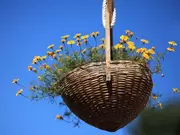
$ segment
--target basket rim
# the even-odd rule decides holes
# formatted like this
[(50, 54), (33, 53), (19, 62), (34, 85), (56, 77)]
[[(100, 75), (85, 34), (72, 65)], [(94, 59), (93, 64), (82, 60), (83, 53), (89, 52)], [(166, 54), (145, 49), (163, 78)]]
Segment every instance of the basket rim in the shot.
[[(106, 65), (106, 62), (104, 61), (102, 62), (95, 62), (85, 63), (85, 64), (75, 68), (75, 69), (72, 70), (67, 73), (64, 73), (66, 74), (62, 77), (60, 82), (61, 82), (69, 75), (81, 69), (85, 69), (88, 65), (91, 66), (95, 66)], [(151, 69), (150, 71), (149, 67), (146, 66), (146, 63), (142, 62), (144, 63), (140, 62), (131, 60), (114, 60), (109, 62), (111, 63), (109, 64), (117, 64), (121, 63), (128, 64), (138, 64), (143, 67), (149, 70), (149, 71), (152, 75)]]

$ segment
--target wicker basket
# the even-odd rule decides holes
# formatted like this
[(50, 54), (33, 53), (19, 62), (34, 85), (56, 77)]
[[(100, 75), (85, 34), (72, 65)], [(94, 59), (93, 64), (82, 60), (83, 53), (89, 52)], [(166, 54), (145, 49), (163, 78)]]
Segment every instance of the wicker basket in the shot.
[(152, 79), (152, 75), (148, 67), (144, 65), (137, 62), (121, 60), (119, 61), (112, 61), (111, 64), (110, 71), (112, 79), (109, 83), (106, 80), (106, 75), (105, 68), (106, 64), (105, 62), (91, 63), (75, 69), (68, 74), (60, 83), (61, 91), (60, 93), (64, 101), (71, 111), (81, 119), (87, 123), (96, 127), (100, 129), (108, 131), (113, 132), (123, 127), (129, 123), (136, 118), (139, 114), (145, 107), (149, 98), (153, 86)]

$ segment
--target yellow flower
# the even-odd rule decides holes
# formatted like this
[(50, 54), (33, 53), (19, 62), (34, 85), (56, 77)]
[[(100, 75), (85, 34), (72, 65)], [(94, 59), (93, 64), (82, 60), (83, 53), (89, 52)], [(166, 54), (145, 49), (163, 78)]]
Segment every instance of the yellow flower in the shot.
[(149, 60), (150, 59), (150, 55), (148, 55), (148, 54), (144, 52), (142, 55), (146, 60)]
[(57, 53), (58, 53), (61, 51), (59, 50), (54, 51)]
[(19, 94), (22, 94), (23, 90), (24, 89), (20, 89), (16, 94), (17, 97)]
[(56, 59), (56, 55), (55, 53), (51, 56), (55, 59)]
[(172, 52), (176, 51), (175, 50), (175, 49), (171, 47), (170, 47), (166, 49), (169, 51)]
[(70, 35), (64, 35), (66, 36), (62, 36), (61, 38), (66, 40), (69, 36)]
[(56, 119), (61, 120), (63, 120), (63, 117), (59, 115), (56, 115)]
[(66, 43), (69, 45), (75, 44), (75, 41), (74, 40), (70, 40)]
[(95, 37), (96, 33), (94, 32), (93, 31), (90, 35), (93, 37)]
[(176, 93), (180, 92), (179, 91), (178, 88), (173, 88), (173, 92)]
[(95, 36), (98, 36), (99, 34), (99, 32), (97, 32), (96, 31)]
[(48, 46), (47, 49), (52, 49), (54, 46), (54, 44), (52, 44)]
[(141, 38), (141, 42), (144, 44), (148, 44), (150, 42), (148, 40), (142, 39)]
[(155, 47), (154, 46), (150, 49), (155, 50)]
[(54, 53), (53, 52), (49, 52), (48, 50), (47, 54), (48, 56), (52, 56)]
[(63, 46), (61, 44), (59, 47), (60, 50), (63, 50)]
[(33, 58), (37, 60), (37, 61), (41, 60), (41, 57), (40, 56), (36, 56)]
[(152, 95), (152, 99), (155, 100), (157, 100), (158, 97), (156, 95)]
[(128, 35), (131, 31), (130, 30), (126, 30), (125, 33)]
[(19, 80), (20, 79), (13, 79), (12, 84), (17, 84)]
[(31, 71), (32, 70), (32, 66), (28, 66), (28, 71)]
[(36, 64), (37, 62), (36, 58), (35, 60), (34, 58), (32, 64)]
[(100, 44), (102, 45), (99, 45), (99, 48), (104, 49), (105, 49), (105, 45), (104, 44)]
[(66, 43), (64, 42), (67, 40), (63, 39), (61, 41), (62, 43)]
[(133, 32), (130, 32), (130, 33), (131, 38), (134, 34)]
[(79, 38), (81, 34), (82, 33), (78, 33), (73, 37), (75, 38)]
[(168, 42), (168, 43), (173, 46), (177, 46), (177, 43), (175, 41), (172, 41)]
[(103, 37), (101, 40), (104, 45), (105, 40)]
[(84, 49), (80, 52), (83, 53), (87, 52), (86, 51), (86, 49)]
[(148, 51), (147, 49), (147, 53), (153, 55), (151, 54), (155, 54), (155, 53), (153, 49), (149, 49)]
[(41, 82), (42, 78), (41, 76), (40, 76), (38, 76), (38, 80), (40, 80)]
[(136, 50), (136, 53), (142, 53), (142, 49), (140, 48)]
[(116, 49), (120, 49), (125, 48), (122, 44), (117, 44), (113, 47)]
[(131, 50), (135, 50), (136, 48), (136, 46), (132, 45), (128, 45), (128, 48)]
[(86, 39), (90, 36), (89, 35), (85, 35), (80, 38), (82, 39)]
[(127, 42), (129, 39), (129, 37), (127, 36), (122, 35), (120, 38), (122, 41)]
[(130, 41), (128, 41), (127, 44), (129, 46), (134, 46), (135, 45), (134, 42)]
[(33, 68), (33, 72), (37, 73), (37, 69), (35, 68)]
[(43, 56), (42, 55), (41, 60), (45, 60), (47, 57), (48, 56)]
[(46, 65), (48, 64), (43, 64), (43, 66), (46, 70), (50, 69), (50, 66)]

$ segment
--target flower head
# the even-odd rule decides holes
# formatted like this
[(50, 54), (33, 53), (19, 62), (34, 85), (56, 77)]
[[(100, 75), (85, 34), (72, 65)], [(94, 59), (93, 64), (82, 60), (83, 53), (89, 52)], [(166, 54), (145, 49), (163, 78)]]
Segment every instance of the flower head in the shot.
[(20, 79), (13, 79), (12, 84), (17, 84), (19, 80)]
[(128, 48), (133, 51), (134, 50), (136, 49), (136, 46), (134, 45), (128, 45)]
[(64, 44), (66, 40), (64, 39), (63, 39), (60, 41)]
[(148, 51), (147, 49), (147, 53), (151, 55), (156, 53), (155, 52), (153, 49), (149, 49)]
[(70, 40), (66, 43), (69, 45), (75, 44), (75, 41), (74, 40)]
[(63, 117), (59, 115), (56, 115), (56, 119), (61, 120), (63, 120)]
[(100, 44), (102, 45), (99, 45), (99, 48), (104, 49), (105, 49), (105, 45), (104, 44)]
[(127, 30), (125, 32), (127, 36), (131, 31), (129, 30)]
[(103, 37), (101, 40), (104, 45), (105, 40)]
[(80, 38), (82, 39), (86, 39), (90, 36), (89, 35), (85, 35)]
[(168, 42), (168, 43), (173, 46), (177, 46), (177, 43), (175, 41), (172, 41)]
[(151, 59), (150, 58), (150, 55), (145, 52), (141, 55), (147, 60)]
[(70, 35), (64, 35), (66, 36), (62, 36), (61, 38), (66, 40), (69, 36)]
[(55, 53), (51, 56), (55, 59), (56, 59), (56, 55)]
[(33, 68), (33, 72), (37, 73), (37, 69), (35, 68)]
[(173, 88), (173, 92), (176, 93), (180, 92), (179, 91), (178, 88)]
[(82, 33), (78, 33), (73, 37), (75, 38), (79, 38), (81, 34)]
[(93, 31), (90, 35), (93, 37), (97, 36), (96, 35), (95, 31), (94, 33)]
[(150, 42), (148, 40), (142, 39), (141, 38), (141, 42), (144, 44), (148, 44)]
[(32, 70), (32, 66), (28, 66), (28, 71), (31, 71)]
[(55, 44), (52, 44), (48, 46), (47, 49), (53, 49), (54, 45)]
[(41, 60), (45, 60), (47, 57), (48, 56), (43, 56), (42, 55)]
[(55, 52), (49, 52), (48, 50), (47, 54), (48, 56), (52, 56), (54, 53)]
[(95, 32), (95, 36), (98, 36), (99, 34), (99, 32)]
[(24, 89), (20, 89), (16, 94), (17, 97), (19, 94), (22, 94), (23, 90)]
[(60, 50), (63, 50), (63, 46), (61, 44), (59, 47)]
[(171, 47), (170, 47), (166, 49), (169, 51), (172, 52), (176, 51), (175, 50), (175, 49)]
[(122, 35), (120, 38), (123, 42), (127, 42), (129, 39), (129, 37), (127, 36)]
[(127, 44), (129, 46), (134, 46), (135, 45), (134, 42), (130, 41), (128, 41)]
[(57, 49), (59, 50), (54, 51), (57, 53), (58, 53), (62, 50)]

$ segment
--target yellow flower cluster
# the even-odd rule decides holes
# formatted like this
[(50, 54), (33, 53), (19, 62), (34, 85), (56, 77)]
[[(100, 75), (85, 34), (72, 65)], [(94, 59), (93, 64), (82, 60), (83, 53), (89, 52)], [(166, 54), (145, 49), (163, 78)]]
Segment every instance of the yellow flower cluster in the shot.
[(170, 52), (174, 52), (175, 51), (174, 47), (178, 45), (177, 44), (175, 41), (169, 41), (168, 43), (170, 46), (166, 49)]
[(115, 45), (114, 48), (117, 49), (121, 49), (126, 48), (121, 44), (119, 43)]

